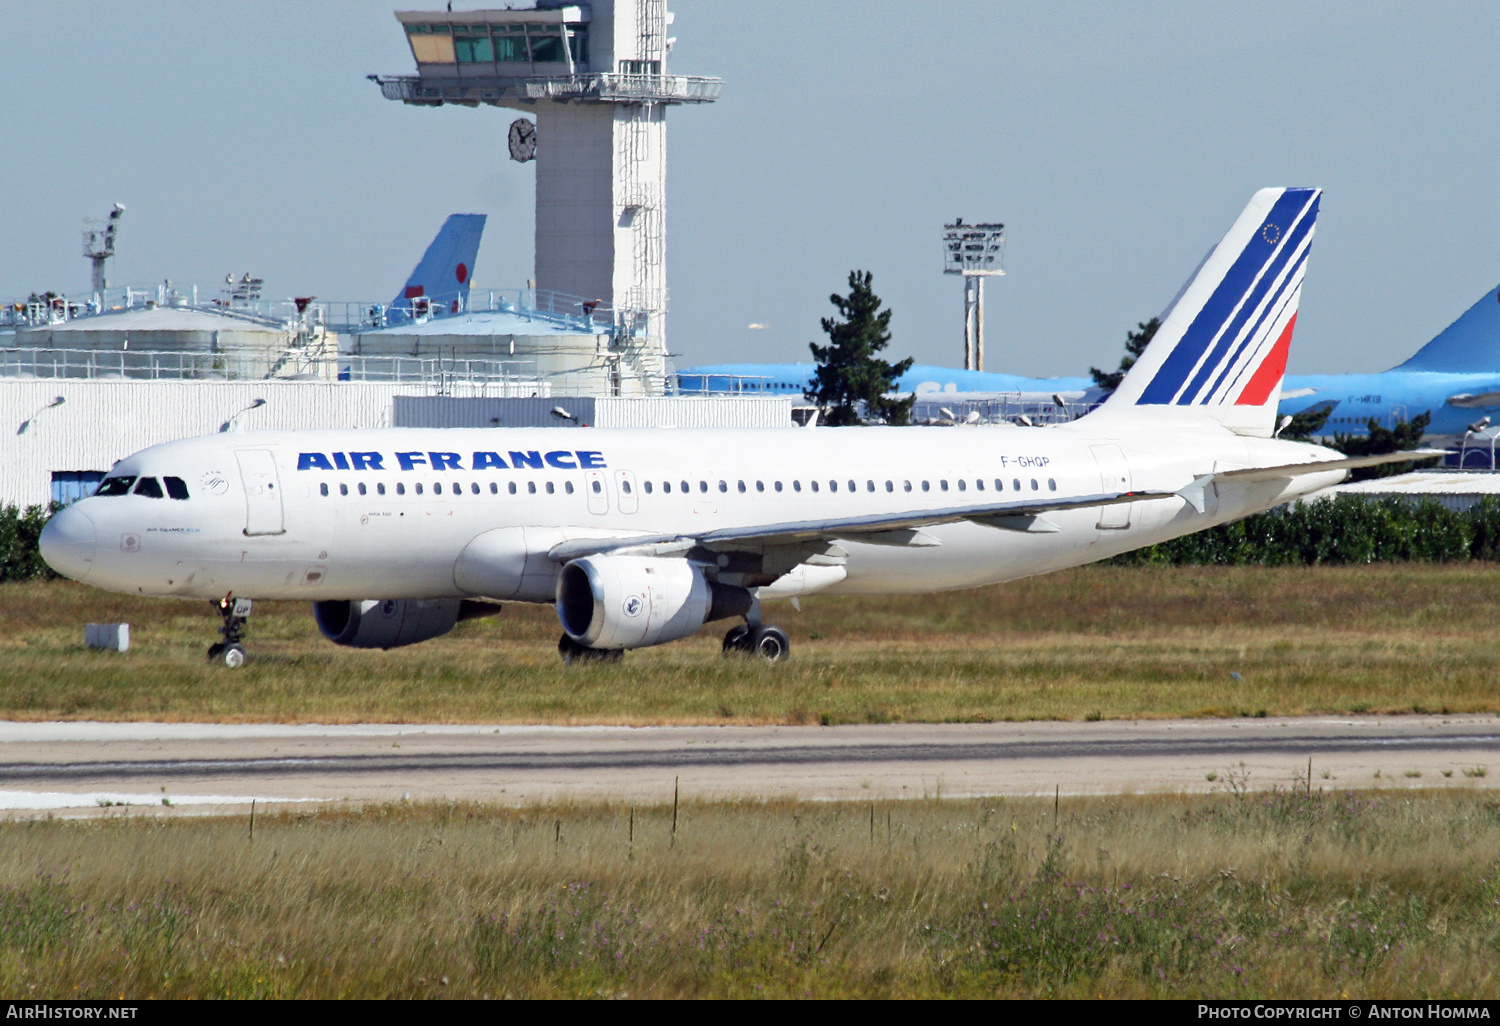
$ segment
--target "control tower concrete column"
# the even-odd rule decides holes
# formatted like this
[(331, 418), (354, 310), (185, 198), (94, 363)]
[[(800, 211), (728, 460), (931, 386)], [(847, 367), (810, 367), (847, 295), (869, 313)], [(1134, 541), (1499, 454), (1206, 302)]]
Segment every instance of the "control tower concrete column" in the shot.
[(536, 161), (535, 281), (537, 290), (561, 294), (592, 310), (610, 309), (615, 327), (611, 348), (641, 371), (652, 373), (666, 357), (666, 107), (677, 104), (711, 102), (719, 97), (722, 80), (667, 74), (670, 15), (665, 0), (596, 0), (588, 5), (540, 1), (534, 8), (456, 12), (397, 12), (417, 64), (416, 76), (372, 76), (387, 98), (418, 106), (485, 105), (521, 110), (535, 117), (534, 134), (525, 123), (512, 123), (509, 141), (513, 159)]

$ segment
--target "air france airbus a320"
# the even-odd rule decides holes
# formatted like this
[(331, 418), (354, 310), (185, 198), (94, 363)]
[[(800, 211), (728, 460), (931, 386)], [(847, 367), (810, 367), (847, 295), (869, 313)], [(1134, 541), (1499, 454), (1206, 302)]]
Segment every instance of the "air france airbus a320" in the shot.
[(1046, 428), (805, 428), (738, 430), (397, 429), (223, 434), (154, 446), (117, 463), (96, 494), (53, 516), (40, 541), (49, 564), (76, 580), (121, 593), (215, 599), (226, 622), (209, 656), (235, 667), (246, 659), (240, 633), (252, 599), (307, 599), (323, 635), (340, 645), (386, 649), (442, 636), (464, 618), (496, 611), (496, 602), (555, 603), (565, 659), (605, 658), (690, 636), (713, 619), (744, 618), (724, 637), (724, 650), (783, 660), (790, 649), (785, 632), (762, 621), (762, 602), (808, 594), (922, 593), (992, 584), (1083, 564), (1249, 515), (1341, 481), (1349, 468), (1403, 456), (1346, 459), (1326, 448), (1276, 439), (1276, 410), (1320, 195), (1315, 189), (1259, 191), (1162, 318), (1162, 328), (1119, 388), (1099, 410), (1072, 423)]

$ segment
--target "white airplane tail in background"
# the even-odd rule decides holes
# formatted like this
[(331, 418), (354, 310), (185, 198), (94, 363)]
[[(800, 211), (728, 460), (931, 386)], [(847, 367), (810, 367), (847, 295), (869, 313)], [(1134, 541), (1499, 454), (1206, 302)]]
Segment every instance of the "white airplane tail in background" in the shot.
[(1114, 414), (1141, 407), (1174, 408), (1209, 416), (1239, 434), (1269, 438), (1274, 431), (1280, 393), (1321, 191), (1308, 188), (1275, 188), (1258, 191), (1231, 228), (1162, 316), (1162, 323), (1147, 348), (1102, 409)]

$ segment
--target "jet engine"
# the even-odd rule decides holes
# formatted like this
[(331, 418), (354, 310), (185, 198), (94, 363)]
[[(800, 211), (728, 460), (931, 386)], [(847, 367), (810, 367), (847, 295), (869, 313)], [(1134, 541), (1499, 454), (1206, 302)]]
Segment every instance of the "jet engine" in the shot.
[(395, 600), (319, 601), (313, 603), (313, 612), (319, 629), (328, 640), (345, 647), (388, 649), (412, 644), (445, 635), (462, 620), (498, 613), (500, 608), (496, 604), (454, 599), (403, 599)]
[(603, 555), (581, 558), (565, 564), (557, 580), (556, 607), (565, 633), (577, 643), (592, 649), (624, 649), (651, 646), (693, 635), (705, 622), (746, 614), (753, 604), (753, 596), (745, 589), (709, 581), (701, 567), (682, 559)]

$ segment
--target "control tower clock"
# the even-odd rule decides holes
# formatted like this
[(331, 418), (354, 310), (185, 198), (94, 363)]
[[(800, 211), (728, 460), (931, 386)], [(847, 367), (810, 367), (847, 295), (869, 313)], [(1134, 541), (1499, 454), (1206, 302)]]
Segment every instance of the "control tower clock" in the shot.
[(523, 163), (534, 159), (537, 145), (536, 127), (532, 121), (522, 118), (514, 121), (510, 126), (508, 136), (509, 153), (512, 159)]

